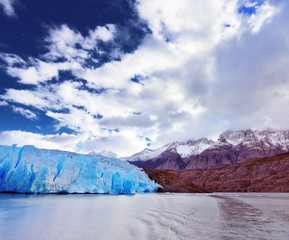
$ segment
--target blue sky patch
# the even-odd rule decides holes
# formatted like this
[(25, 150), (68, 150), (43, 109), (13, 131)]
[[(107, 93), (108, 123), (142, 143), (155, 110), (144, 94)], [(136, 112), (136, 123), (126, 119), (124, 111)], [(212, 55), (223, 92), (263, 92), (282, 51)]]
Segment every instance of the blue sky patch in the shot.
[(137, 74), (132, 78), (131, 77), (131, 81), (137, 83), (144, 85), (143, 84), (142, 82), (146, 79), (147, 79), (147, 76), (144, 76)]
[(102, 119), (103, 117), (103, 115), (99, 114), (92, 116), (96, 119)]
[(133, 112), (134, 115), (141, 115), (143, 113), (139, 112)]
[(145, 140), (149, 142), (153, 142), (152, 141), (150, 138), (146, 137)]
[(240, 14), (244, 14), (251, 15), (256, 14), (256, 9), (264, 3), (264, 0), (257, 0), (255, 1), (249, 1), (238, 9), (238, 11)]
[(145, 138), (147, 147), (150, 147), (152, 143), (152, 140), (150, 138), (146, 137)]

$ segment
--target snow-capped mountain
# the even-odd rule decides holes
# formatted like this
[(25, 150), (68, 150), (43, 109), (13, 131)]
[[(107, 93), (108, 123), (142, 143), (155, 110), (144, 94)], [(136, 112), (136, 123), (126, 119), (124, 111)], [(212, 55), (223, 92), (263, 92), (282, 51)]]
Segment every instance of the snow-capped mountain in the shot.
[(232, 131), (228, 130), (220, 135), (217, 141), (210, 140), (206, 138), (202, 138), (197, 140), (192, 140), (185, 142), (173, 142), (155, 150), (146, 149), (125, 159), (135, 165), (141, 167), (163, 169), (191, 169), (206, 168), (223, 164), (236, 164), (252, 158), (267, 157), (287, 152), (289, 151), (289, 130), (274, 130), (270, 129), (262, 130), (249, 130)]
[(124, 159), (131, 162), (136, 161), (143, 161), (154, 158), (159, 156), (165, 152), (173, 152), (173, 151), (179, 154), (183, 158), (191, 156), (193, 154), (198, 154), (202, 152), (209, 147), (210, 147), (213, 142), (212, 140), (209, 140), (205, 138), (201, 138), (203, 139), (195, 140), (197, 141), (191, 140), (187, 142), (175, 142), (168, 144), (167, 144), (160, 148), (155, 150), (152, 150), (147, 148), (142, 151)]

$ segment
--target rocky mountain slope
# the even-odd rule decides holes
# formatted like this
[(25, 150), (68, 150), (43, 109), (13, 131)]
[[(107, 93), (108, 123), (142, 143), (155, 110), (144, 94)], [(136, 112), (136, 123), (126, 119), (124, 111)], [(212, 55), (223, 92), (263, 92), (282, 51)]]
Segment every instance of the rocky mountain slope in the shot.
[(169, 192), (238, 192), (289, 192), (289, 153), (285, 153), (277, 156), (265, 158), (253, 159), (234, 165), (224, 165), (213, 167), (207, 169), (185, 170), (180, 171), (174, 170), (144, 169), (150, 178), (163, 186), (162, 191)]
[(220, 135), (217, 141), (210, 140), (205, 138), (183, 142), (176, 142), (166, 145), (161, 148), (154, 150), (146, 149), (139, 153), (124, 159), (137, 166), (145, 168), (181, 170), (184, 169), (203, 169), (224, 164), (237, 164), (252, 158), (268, 157), (287, 152), (289, 151), (289, 130), (274, 130), (270, 129), (264, 130), (249, 130), (233, 131), (226, 131)]

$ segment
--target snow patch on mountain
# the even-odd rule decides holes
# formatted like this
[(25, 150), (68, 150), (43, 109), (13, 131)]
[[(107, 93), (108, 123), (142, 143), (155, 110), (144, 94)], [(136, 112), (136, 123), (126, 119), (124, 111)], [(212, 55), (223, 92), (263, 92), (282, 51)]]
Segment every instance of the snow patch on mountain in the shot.
[(125, 157), (121, 159), (123, 160), (132, 162), (133, 161), (143, 161), (145, 159), (152, 159), (157, 157), (163, 153), (167, 148), (165, 146), (160, 148), (153, 150), (146, 148), (144, 150), (129, 157)]
[(182, 156), (180, 157), (188, 157), (195, 154), (195, 155), (199, 154), (212, 145), (204, 143), (200, 143), (196, 145), (189, 145), (181, 144), (176, 147), (177, 153), (178, 153)]

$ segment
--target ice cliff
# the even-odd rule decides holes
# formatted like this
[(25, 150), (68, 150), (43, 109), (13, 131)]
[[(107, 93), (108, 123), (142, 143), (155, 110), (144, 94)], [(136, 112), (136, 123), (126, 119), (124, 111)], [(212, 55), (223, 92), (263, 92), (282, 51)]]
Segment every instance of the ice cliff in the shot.
[(140, 169), (124, 161), (112, 158), (104, 157), (99, 155), (93, 156), (55, 150), (46, 150), (38, 149), (33, 146), (16, 147), (16, 145), (10, 146), (0, 146), (0, 192), (38, 193), (99, 193), (122, 194), (132, 194), (140, 192), (152, 192), (156, 191), (159, 185), (149, 179), (145, 173)]

